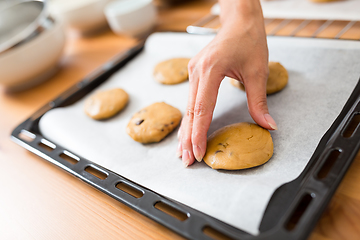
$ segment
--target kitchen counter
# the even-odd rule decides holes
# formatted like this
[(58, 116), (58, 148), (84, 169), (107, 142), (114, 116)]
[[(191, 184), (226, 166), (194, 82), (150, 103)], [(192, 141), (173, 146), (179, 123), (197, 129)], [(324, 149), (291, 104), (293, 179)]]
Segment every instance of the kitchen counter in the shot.
[[(136, 40), (131, 38), (116, 36), (108, 28), (102, 32), (93, 36), (82, 37), (70, 30), (63, 60), (63, 67), (52, 79), (34, 88), (20, 93), (7, 94), (0, 87), (0, 161), (2, 170), (0, 176), (1, 185), (0, 212), (0, 239), (182, 239), (182, 237), (86, 184), (52, 164), (29, 152), (11, 141), (10, 136), (12, 130), (34, 112), (101, 65), (117, 54), (135, 45)], [(315, 228), (309, 239), (313, 240), (332, 239), (360, 239), (360, 161), (360, 153), (354, 162), (340, 185), (327, 209)], [(159, 4), (159, 17), (157, 31), (184, 31), (186, 27), (208, 14), (210, 8), (215, 1), (211, 0), (192, 1), (172, 7)], [(286, 35), (291, 33), (299, 24), (292, 23), (275, 33), (277, 19), (268, 23), (266, 29), (269, 34), (278, 35)], [(333, 37), (334, 33), (330, 28), (319, 37)], [(359, 35), (358, 30), (346, 34), (355, 38)], [(300, 35), (306, 36), (311, 35), (305, 28)], [(334, 29), (339, 26), (329, 26)]]

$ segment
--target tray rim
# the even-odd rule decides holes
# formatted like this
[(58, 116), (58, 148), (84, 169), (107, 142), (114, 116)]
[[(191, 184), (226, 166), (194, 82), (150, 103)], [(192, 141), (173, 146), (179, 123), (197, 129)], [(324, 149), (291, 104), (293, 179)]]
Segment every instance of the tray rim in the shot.
[[(359, 128), (354, 133), (355, 143), (350, 144), (341, 137), (341, 132), (347, 125), (351, 117), (360, 112), (360, 79), (340, 114), (320, 141), (312, 157), (299, 177), (294, 180), (279, 187), (277, 191), (286, 185), (291, 186), (297, 185), (300, 189), (291, 197), (292, 201), (284, 213), (277, 220), (275, 225), (261, 232), (255, 236), (178, 202), (173, 201), (163, 196), (133, 182), (99, 165), (77, 155), (80, 159), (74, 166), (58, 156), (67, 150), (56, 143), (53, 151), (49, 152), (39, 146), (39, 142), (48, 141), (41, 135), (38, 125), (40, 118), (48, 111), (54, 108), (60, 107), (76, 101), (105, 81), (116, 71), (141, 52), (146, 42), (140, 43), (106, 63), (79, 82), (67, 90), (58, 97), (46, 104), (13, 130), (11, 134), (11, 139), (21, 146), (59, 167), (99, 190), (183, 236), (190, 239), (213, 239), (204, 234), (203, 229), (208, 226), (234, 239), (304, 239), (308, 236), (330, 200), (360, 148), (360, 134)], [(325, 182), (314, 179), (314, 173), (326, 160), (327, 154), (335, 148), (352, 149), (347, 155), (343, 155), (336, 161), (344, 164), (337, 174), (337, 178), (326, 178)], [(306, 210), (304, 215), (293, 231), (286, 230), (284, 226), (305, 194), (313, 195), (312, 204)], [(156, 209), (154, 205), (160, 201), (184, 213), (189, 217), (185, 221), (181, 222)], [(119, 181), (139, 189), (145, 194), (138, 200), (114, 187)], [(107, 178), (103, 180), (99, 179), (85, 171), (85, 167), (94, 166), (107, 173)], [(20, 133), (25, 130), (35, 135), (33, 141), (27, 142), (19, 137)], [(269, 208), (273, 201), (274, 193), (265, 211), (261, 225), (260, 230)], [(321, 190), (314, 188), (314, 184), (325, 188)], [(332, 169), (329, 174), (333, 173)]]

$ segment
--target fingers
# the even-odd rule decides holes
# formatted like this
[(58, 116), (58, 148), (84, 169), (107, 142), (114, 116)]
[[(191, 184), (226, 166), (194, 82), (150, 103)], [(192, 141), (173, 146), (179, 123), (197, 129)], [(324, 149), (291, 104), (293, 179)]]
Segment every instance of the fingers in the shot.
[(189, 80), (190, 84), (189, 91), (189, 95), (186, 113), (182, 121), (178, 135), (179, 139), (179, 144), (177, 150), (177, 155), (182, 157), (183, 164), (186, 167), (192, 164), (196, 160), (201, 161), (204, 155), (206, 150), (207, 134), (212, 118), (213, 111), (215, 106), (219, 86), (222, 79), (221, 77), (216, 77), (208, 71), (202, 71), (191, 67), (193, 66), (190, 62), (189, 67)]
[(222, 78), (208, 75), (203, 77), (199, 82), (196, 100), (194, 108), (194, 112), (193, 127), (191, 139), (193, 152), (196, 160), (200, 162), (205, 154), (206, 150), (207, 136), (207, 132), (209, 128), (211, 122), (214, 109), (216, 102), (218, 91)]
[[(190, 76), (189, 80), (190, 82), (188, 103), (186, 113), (183, 119), (178, 133), (179, 143), (177, 151), (177, 155), (182, 157), (183, 164), (186, 167), (192, 164), (196, 160), (201, 161), (206, 152), (207, 132), (209, 128), (217, 98), (218, 92), (222, 77), (207, 73), (203, 71), (200, 77), (195, 71)], [(276, 123), (270, 115), (268, 110), (266, 96), (266, 83), (267, 77), (259, 78), (260, 77), (246, 80), (245, 81), (249, 112), (256, 123), (269, 130), (276, 130), (277, 128)]]
[(182, 161), (185, 167), (189, 166), (189, 165), (193, 164), (195, 158), (194, 158), (191, 141), (191, 134), (193, 127), (193, 112), (191, 109), (187, 109), (187, 114), (184, 119), (184, 123), (183, 127), (182, 134), (180, 141), (182, 149)]
[(266, 95), (266, 80), (261, 80), (251, 79), (250, 81), (246, 81), (246, 86), (245, 86), (248, 102), (248, 108), (251, 116), (254, 120), (258, 124), (263, 127), (270, 130), (277, 130), (277, 126), (274, 120), (270, 115), (268, 109)]
[(189, 93), (188, 102), (185, 115), (182, 121), (178, 136), (179, 136), (179, 144), (177, 150), (177, 155), (182, 157), (183, 164), (186, 167), (192, 164), (195, 160), (192, 147), (191, 137), (193, 126), (194, 109), (196, 98), (198, 87), (199, 80), (197, 72), (193, 69), (191, 63), (189, 63)]

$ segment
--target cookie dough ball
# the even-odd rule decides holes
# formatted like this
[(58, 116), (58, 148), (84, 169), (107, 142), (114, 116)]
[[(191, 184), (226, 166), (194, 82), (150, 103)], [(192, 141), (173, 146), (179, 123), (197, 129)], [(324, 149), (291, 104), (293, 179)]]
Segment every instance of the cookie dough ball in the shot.
[(243, 91), (245, 91), (245, 88), (243, 84), (239, 81), (235, 79), (231, 78), (230, 77), (230, 82), (233, 86), (238, 88), (242, 90)]
[(159, 63), (156, 66), (153, 73), (155, 80), (163, 84), (166, 84), (171, 85), (180, 83), (186, 81), (188, 78), (188, 64), (190, 60), (189, 58), (174, 58)]
[(84, 109), (86, 114), (90, 117), (96, 120), (106, 119), (113, 116), (123, 109), (126, 105), (128, 101), (129, 97), (127, 93), (122, 89), (117, 88), (105, 91), (100, 91), (91, 96), (85, 101), (85, 105)]
[(133, 116), (129, 123), (128, 123), (126, 131), (127, 131), (128, 135), (136, 141), (142, 143), (148, 143), (159, 142), (164, 138), (176, 128), (180, 122), (182, 115), (180, 111), (176, 108), (163, 102), (158, 102), (144, 108), (135, 114)]
[(203, 159), (205, 163), (214, 169), (236, 170), (250, 168), (264, 164), (273, 156), (273, 142), (269, 131), (253, 123), (238, 123), (226, 126), (216, 131), (208, 137), (207, 150)]
[[(266, 91), (268, 95), (281, 91), (287, 84), (288, 82), (288, 73), (286, 69), (278, 62), (269, 62), (269, 74), (266, 87)], [(245, 91), (245, 88), (243, 84), (236, 80), (231, 78), (230, 83), (234, 86), (244, 91)]]

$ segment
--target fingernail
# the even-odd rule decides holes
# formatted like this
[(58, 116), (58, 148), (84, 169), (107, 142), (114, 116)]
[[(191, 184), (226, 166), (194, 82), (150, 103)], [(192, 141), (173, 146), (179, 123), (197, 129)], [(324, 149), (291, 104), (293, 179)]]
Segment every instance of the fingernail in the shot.
[(201, 153), (202, 153), (201, 150), (201, 148), (199, 146), (195, 145), (193, 145), (193, 150), (195, 158), (198, 162), (201, 162), (203, 157)]
[(183, 150), (182, 155), (182, 160), (185, 168), (186, 167), (189, 165), (190, 159), (190, 155), (189, 151), (185, 150)]
[(269, 125), (273, 130), (277, 130), (278, 129), (276, 124), (274, 120), (269, 114), (265, 114), (264, 117), (267, 122)]
[(179, 159), (182, 155), (182, 146), (181, 142), (179, 142), (176, 153), (177, 157), (179, 157)]

